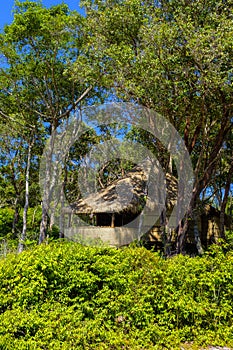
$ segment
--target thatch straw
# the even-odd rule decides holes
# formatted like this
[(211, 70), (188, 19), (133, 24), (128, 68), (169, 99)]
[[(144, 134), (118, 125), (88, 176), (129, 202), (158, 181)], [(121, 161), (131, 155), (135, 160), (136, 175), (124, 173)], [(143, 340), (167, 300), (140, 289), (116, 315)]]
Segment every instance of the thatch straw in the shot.
[[(80, 214), (103, 213), (118, 213), (127, 212), (136, 213), (140, 211), (148, 198), (147, 197), (147, 177), (142, 169), (137, 166), (127, 173), (124, 178), (118, 179), (112, 182), (107, 188), (103, 189), (96, 193), (90, 195), (83, 199), (81, 199), (71, 205), (73, 212)], [(170, 210), (174, 205), (177, 198), (177, 181), (172, 175), (166, 174), (166, 186), (167, 190), (166, 199), (166, 205)], [(153, 198), (151, 198), (152, 202)]]

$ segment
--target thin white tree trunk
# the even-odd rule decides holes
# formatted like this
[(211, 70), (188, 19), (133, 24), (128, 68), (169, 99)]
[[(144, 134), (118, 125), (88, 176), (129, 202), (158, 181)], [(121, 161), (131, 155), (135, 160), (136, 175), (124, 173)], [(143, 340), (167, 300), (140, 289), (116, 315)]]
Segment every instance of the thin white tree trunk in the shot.
[(39, 242), (37, 243), (41, 244), (45, 239), (46, 232), (47, 226), (47, 211), (45, 205), (44, 206), (42, 201), (42, 216), (40, 225), (40, 229)]
[(18, 209), (19, 196), (20, 195), (16, 194), (16, 197), (14, 205), (14, 216), (12, 228), (12, 232), (14, 237), (16, 238), (17, 236), (17, 227), (16, 227), (18, 222), (19, 216), (19, 207)]
[(38, 243), (40, 244), (45, 240), (47, 228), (48, 216), (49, 197), (50, 195), (52, 178), (51, 180), (52, 173), (51, 175), (52, 156), (54, 147), (54, 143), (55, 137), (54, 133), (56, 129), (56, 125), (52, 125), (51, 136), (49, 142), (50, 142), (47, 154), (46, 155), (46, 160), (44, 166), (44, 182), (43, 187), (42, 208), (42, 214), (40, 226), (40, 230), (39, 239)]
[(29, 142), (28, 153), (26, 170), (25, 189), (25, 202), (23, 214), (23, 227), (20, 239), (19, 238), (18, 251), (20, 253), (23, 251), (26, 238), (27, 224), (27, 215), (29, 204), (29, 178), (31, 159), (31, 153), (34, 140), (34, 137), (30, 143)]

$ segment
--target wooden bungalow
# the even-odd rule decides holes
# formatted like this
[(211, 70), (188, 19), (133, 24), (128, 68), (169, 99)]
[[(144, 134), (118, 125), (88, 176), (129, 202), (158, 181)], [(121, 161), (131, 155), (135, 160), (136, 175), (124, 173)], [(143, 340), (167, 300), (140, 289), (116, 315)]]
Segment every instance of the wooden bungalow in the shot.
[[(120, 246), (128, 244), (134, 240), (139, 238), (139, 232), (137, 228), (139, 225), (137, 218), (144, 206), (146, 199), (147, 192), (146, 181), (146, 177), (142, 169), (136, 167), (128, 173), (125, 177), (114, 181), (106, 188), (101, 190), (95, 194), (87, 196), (85, 199), (81, 199), (76, 202), (71, 204), (71, 209), (65, 209), (65, 213), (69, 215), (70, 226), (64, 232), (66, 237), (75, 237), (75, 239), (82, 241), (97, 240), (99, 239), (113, 246)], [(75, 225), (72, 224), (75, 217)], [(77, 219), (78, 215), (79, 221)]]
[[(164, 229), (161, 218), (154, 222), (154, 217), (149, 215), (144, 220), (144, 224), (143, 228), (144, 232), (140, 232), (140, 214), (147, 200), (149, 200), (147, 190), (147, 177), (141, 168), (135, 167), (122, 178), (114, 181), (106, 188), (101, 190), (95, 194), (79, 200), (71, 205), (71, 209), (66, 209), (65, 213), (69, 216), (68, 225), (64, 232), (66, 237), (78, 240), (82, 242), (96, 240), (100, 240), (113, 246), (121, 246), (126, 245), (135, 240), (141, 238), (143, 233), (143, 240), (150, 245), (162, 245)], [(206, 246), (217, 240), (219, 236), (220, 218), (220, 212), (211, 206), (206, 205), (198, 214), (197, 224), (202, 244)], [(176, 202), (178, 188), (177, 181), (173, 176), (166, 174), (166, 212), (169, 217)], [(186, 240), (187, 245), (195, 245), (195, 241), (193, 232), (194, 222), (191, 222), (188, 234)], [(172, 234), (171, 245), (174, 240), (175, 231)], [(227, 220), (228, 226), (230, 225), (229, 220)], [(75, 221), (75, 225), (71, 224)]]

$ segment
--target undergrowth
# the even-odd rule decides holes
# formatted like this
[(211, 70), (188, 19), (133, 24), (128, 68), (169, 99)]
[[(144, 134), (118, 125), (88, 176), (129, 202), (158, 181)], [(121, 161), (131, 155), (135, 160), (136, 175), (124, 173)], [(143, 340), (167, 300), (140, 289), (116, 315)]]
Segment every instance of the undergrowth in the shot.
[(41, 245), (18, 255), (11, 253), (0, 260), (0, 349), (8, 350), (15, 349), (132, 349), (179, 349), (182, 343), (193, 343), (194, 348), (210, 345), (233, 346), (232, 302), (233, 298), (233, 252), (224, 253), (221, 247), (214, 246), (202, 257), (177, 256), (166, 260), (157, 253), (148, 251), (144, 248), (131, 247), (120, 249), (101, 247), (85, 247), (77, 243), (65, 242), (55, 242), (47, 245)]

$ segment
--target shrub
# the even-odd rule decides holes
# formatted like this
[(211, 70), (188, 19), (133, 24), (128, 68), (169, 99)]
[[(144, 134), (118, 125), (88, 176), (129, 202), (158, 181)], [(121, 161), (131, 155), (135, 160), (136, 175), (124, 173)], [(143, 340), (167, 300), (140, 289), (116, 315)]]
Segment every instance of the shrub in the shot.
[(0, 260), (0, 349), (179, 349), (180, 343), (193, 341), (197, 344), (233, 345), (232, 307), (233, 291), (232, 281), (233, 275), (233, 256), (231, 252), (224, 254), (220, 248), (210, 250), (202, 257), (193, 258), (180, 256), (165, 260), (157, 253), (153, 253), (143, 248), (128, 247), (123, 249), (88, 247), (69, 242), (55, 242), (48, 245), (42, 245), (30, 251), (26, 251), (19, 255), (11, 254)]

